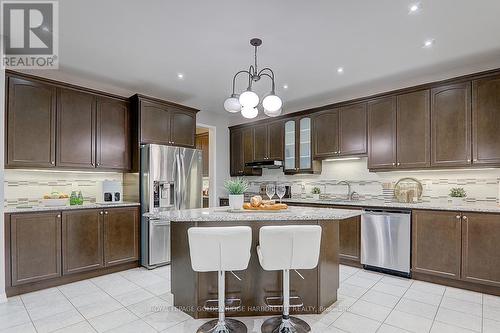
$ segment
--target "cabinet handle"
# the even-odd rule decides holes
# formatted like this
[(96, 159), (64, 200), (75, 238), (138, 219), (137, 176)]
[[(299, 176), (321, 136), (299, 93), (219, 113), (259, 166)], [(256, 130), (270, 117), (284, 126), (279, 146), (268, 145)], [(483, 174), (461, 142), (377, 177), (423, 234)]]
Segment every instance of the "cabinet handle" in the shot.
[(97, 163), (97, 166), (100, 166), (100, 163)]
[(473, 162), (477, 162), (478, 160), (479, 159), (474, 159)]
[(61, 218), (61, 215), (59, 214), (58, 213), (57, 218)]
[(471, 159), (467, 159), (467, 162), (470, 163), (471, 161)]
[(102, 211), (98, 214), (103, 215), (103, 211)]
[(398, 161), (397, 166), (400, 166), (402, 164), (399, 162)]
[(108, 215), (108, 211), (105, 211), (104, 214), (107, 215)]
[(91, 165), (94, 166), (94, 162), (91, 162)]
[(397, 164), (394, 162), (393, 161), (392, 166), (395, 166)]
[(463, 218), (464, 221), (467, 221), (468, 217), (467, 219), (467, 216), (464, 215)]
[(55, 163), (55, 161), (51, 161), (51, 164), (54, 165)]
[(456, 219), (461, 219), (461, 217), (459, 213), (457, 216), (456, 214)]

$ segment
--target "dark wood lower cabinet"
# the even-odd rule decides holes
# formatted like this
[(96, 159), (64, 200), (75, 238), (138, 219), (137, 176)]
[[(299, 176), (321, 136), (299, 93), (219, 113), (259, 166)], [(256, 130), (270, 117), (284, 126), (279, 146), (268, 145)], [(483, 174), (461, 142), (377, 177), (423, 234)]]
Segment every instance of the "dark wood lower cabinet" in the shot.
[(496, 214), (472, 213), (463, 213), (462, 218), (462, 279), (466, 281), (491, 285), (500, 287), (500, 215)]
[(62, 233), (62, 244), (63, 274), (65, 275), (100, 268), (104, 266), (103, 257), (103, 227), (102, 210), (98, 209), (89, 209), (91, 210), (71, 211), (63, 212)]
[(433, 211), (413, 211), (412, 226), (412, 271), (415, 272), (441, 276), (448, 278), (456, 279), (460, 279), (461, 235), (461, 218), (460, 213), (455, 212)]
[(34, 213), (5, 214), (6, 252), (6, 294), (10, 296), (55, 286), (138, 266), (139, 250), (139, 229), (140, 223), (138, 207), (121, 207), (105, 209), (88, 209)]
[(106, 266), (115, 265), (138, 260), (139, 256), (139, 211), (137, 207), (131, 208), (119, 208), (109, 209), (104, 211), (104, 262)]
[(44, 213), (22, 214), (12, 215), (10, 219), (10, 230), (11, 282), (12, 286), (35, 282), (55, 278), (61, 276), (61, 216), (59, 212)]
[(352, 218), (341, 220), (339, 222), (339, 256), (341, 263), (351, 264), (351, 262), (354, 264), (360, 264), (360, 228), (361, 220), (360, 215)]

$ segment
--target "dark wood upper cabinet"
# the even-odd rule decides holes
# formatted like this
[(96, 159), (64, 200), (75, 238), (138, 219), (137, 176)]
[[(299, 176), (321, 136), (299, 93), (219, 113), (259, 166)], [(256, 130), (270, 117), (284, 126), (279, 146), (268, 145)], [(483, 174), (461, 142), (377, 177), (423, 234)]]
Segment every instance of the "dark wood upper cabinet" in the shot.
[(268, 159), (275, 160), (283, 160), (284, 146), (283, 148), (284, 140), (284, 125), (282, 121), (275, 121), (268, 124), (267, 129), (268, 127)]
[(105, 266), (111, 266), (119, 264), (138, 260), (139, 256), (139, 209), (136, 207), (127, 207), (123, 208), (118, 208), (108, 209), (104, 211), (104, 262)]
[(170, 136), (170, 116), (168, 107), (162, 104), (146, 100), (139, 100), (140, 118), (140, 143), (150, 143), (163, 144), (167, 145), (171, 143)]
[(82, 170), (98, 167), (116, 170), (130, 170), (130, 136), (128, 102), (122, 98), (63, 83), (45, 79), (37, 79), (19, 74), (9, 73), (7, 75), (8, 85), (7, 108), (6, 167), (23, 167), (58, 168)]
[(243, 164), (247, 163), (252, 162), (255, 160), (254, 155), (254, 133), (252, 128), (246, 128), (242, 131), (243, 153)]
[(171, 144), (177, 146), (181, 146), (191, 148), (195, 148), (196, 121), (196, 113), (191, 111), (185, 111), (175, 108), (170, 109), (171, 118), (170, 122)]
[(253, 127), (253, 136), (254, 140), (253, 144), (254, 148), (254, 155), (252, 161), (262, 161), (267, 159), (268, 153), (268, 128), (266, 123), (262, 125), (257, 125)]
[(413, 211), (412, 220), (412, 272), (422, 273), (455, 279), (460, 279), (461, 267), (461, 213), (440, 211)]
[(63, 167), (83, 169), (93, 169), (95, 166), (96, 152), (96, 96), (80, 91), (69, 89), (57, 88), (57, 107), (56, 166)]
[(396, 167), (396, 142), (397, 110), (396, 97), (391, 96), (375, 100), (368, 102), (368, 169), (390, 169)]
[(198, 149), (202, 151), (202, 159), (203, 167), (202, 176), (204, 177), (208, 177), (209, 175), (209, 133), (202, 133), (196, 135), (196, 149)]
[(343, 156), (358, 155), (363, 155), (367, 154), (367, 103), (359, 103), (339, 108), (339, 155)]
[(7, 122), (6, 127), (7, 132), (6, 139), (6, 167), (39, 167), (46, 168), (55, 167), (56, 151), (55, 135), (56, 133), (56, 87), (33, 80), (27, 80), (12, 76), (8, 76), (8, 85), (6, 118)]
[(500, 165), (500, 76), (495, 76), (477, 80), (472, 82), (472, 120), (473, 164), (480, 165)]
[(313, 125), (313, 158), (318, 159), (335, 156), (339, 154), (339, 112), (337, 108), (333, 110), (328, 110), (317, 113), (312, 117)]
[(53, 278), (61, 276), (61, 216), (59, 212), (49, 212), (46, 213), (12, 214), (10, 218), (10, 226), (11, 282), (12, 286), (20, 285)]
[(470, 82), (442, 86), (431, 90), (431, 165), (435, 167), (444, 167), (467, 166), (471, 165), (471, 86)]
[(429, 90), (422, 90), (397, 96), (397, 168), (425, 168), (430, 166), (430, 94)]
[(275, 160), (283, 160), (283, 123), (279, 120), (274, 122), (253, 126), (254, 146), (254, 161)]
[(500, 215), (495, 214), (473, 213), (462, 213), (462, 279), (466, 281), (490, 285), (500, 287), (500, 259), (498, 255), (500, 252)]
[(125, 101), (102, 97), (98, 97), (97, 102), (97, 134), (96, 167), (106, 169), (130, 170), (131, 166), (131, 141), (129, 121), (130, 117), (129, 110), (129, 103)]
[(252, 126), (247, 128), (230, 130), (230, 175), (232, 176), (257, 175), (255, 176), (262, 175), (262, 168), (251, 168), (245, 167), (245, 163), (254, 161), (254, 135)]
[(103, 257), (103, 210), (88, 209), (90, 210), (66, 211), (62, 213), (62, 241), (63, 275), (71, 274), (100, 268), (104, 266)]
[(243, 139), (241, 130), (231, 130), (230, 133), (230, 176), (242, 176), (244, 173), (243, 150)]
[(139, 115), (139, 120), (140, 134), (139, 139), (140, 143), (149, 143), (180, 146), (191, 148), (195, 148), (196, 124), (196, 114), (198, 110), (150, 97), (140, 95), (136, 95), (131, 99)]

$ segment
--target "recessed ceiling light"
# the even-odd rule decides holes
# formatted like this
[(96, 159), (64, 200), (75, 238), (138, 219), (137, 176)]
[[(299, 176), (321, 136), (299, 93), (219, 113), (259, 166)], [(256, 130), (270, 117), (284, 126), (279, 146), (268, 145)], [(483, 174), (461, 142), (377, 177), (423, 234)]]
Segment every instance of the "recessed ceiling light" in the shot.
[(419, 12), (422, 8), (422, 7), (421, 3), (417, 2), (419, 3), (414, 3), (409, 5), (409, 14), (414, 14)]
[(339, 74), (343, 74), (344, 72), (344, 68), (343, 67), (339, 67), (337, 70), (338, 75)]
[(184, 77), (185, 76), (181, 73), (178, 73), (177, 75), (178, 79), (183, 79)]
[(424, 41), (423, 48), (430, 48), (435, 44), (435, 40), (433, 39), (428, 39)]
[(283, 89), (288, 89), (288, 85), (286, 84), (284, 84), (283, 87)]

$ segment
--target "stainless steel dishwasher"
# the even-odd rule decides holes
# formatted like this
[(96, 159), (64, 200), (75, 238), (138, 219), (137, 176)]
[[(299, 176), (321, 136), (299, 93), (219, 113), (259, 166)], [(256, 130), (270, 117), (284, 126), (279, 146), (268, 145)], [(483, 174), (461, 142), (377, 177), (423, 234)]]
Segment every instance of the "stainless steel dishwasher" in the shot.
[(361, 219), (361, 263), (365, 268), (383, 271), (409, 277), (410, 273), (411, 218), (411, 211), (391, 210), (364, 210)]

